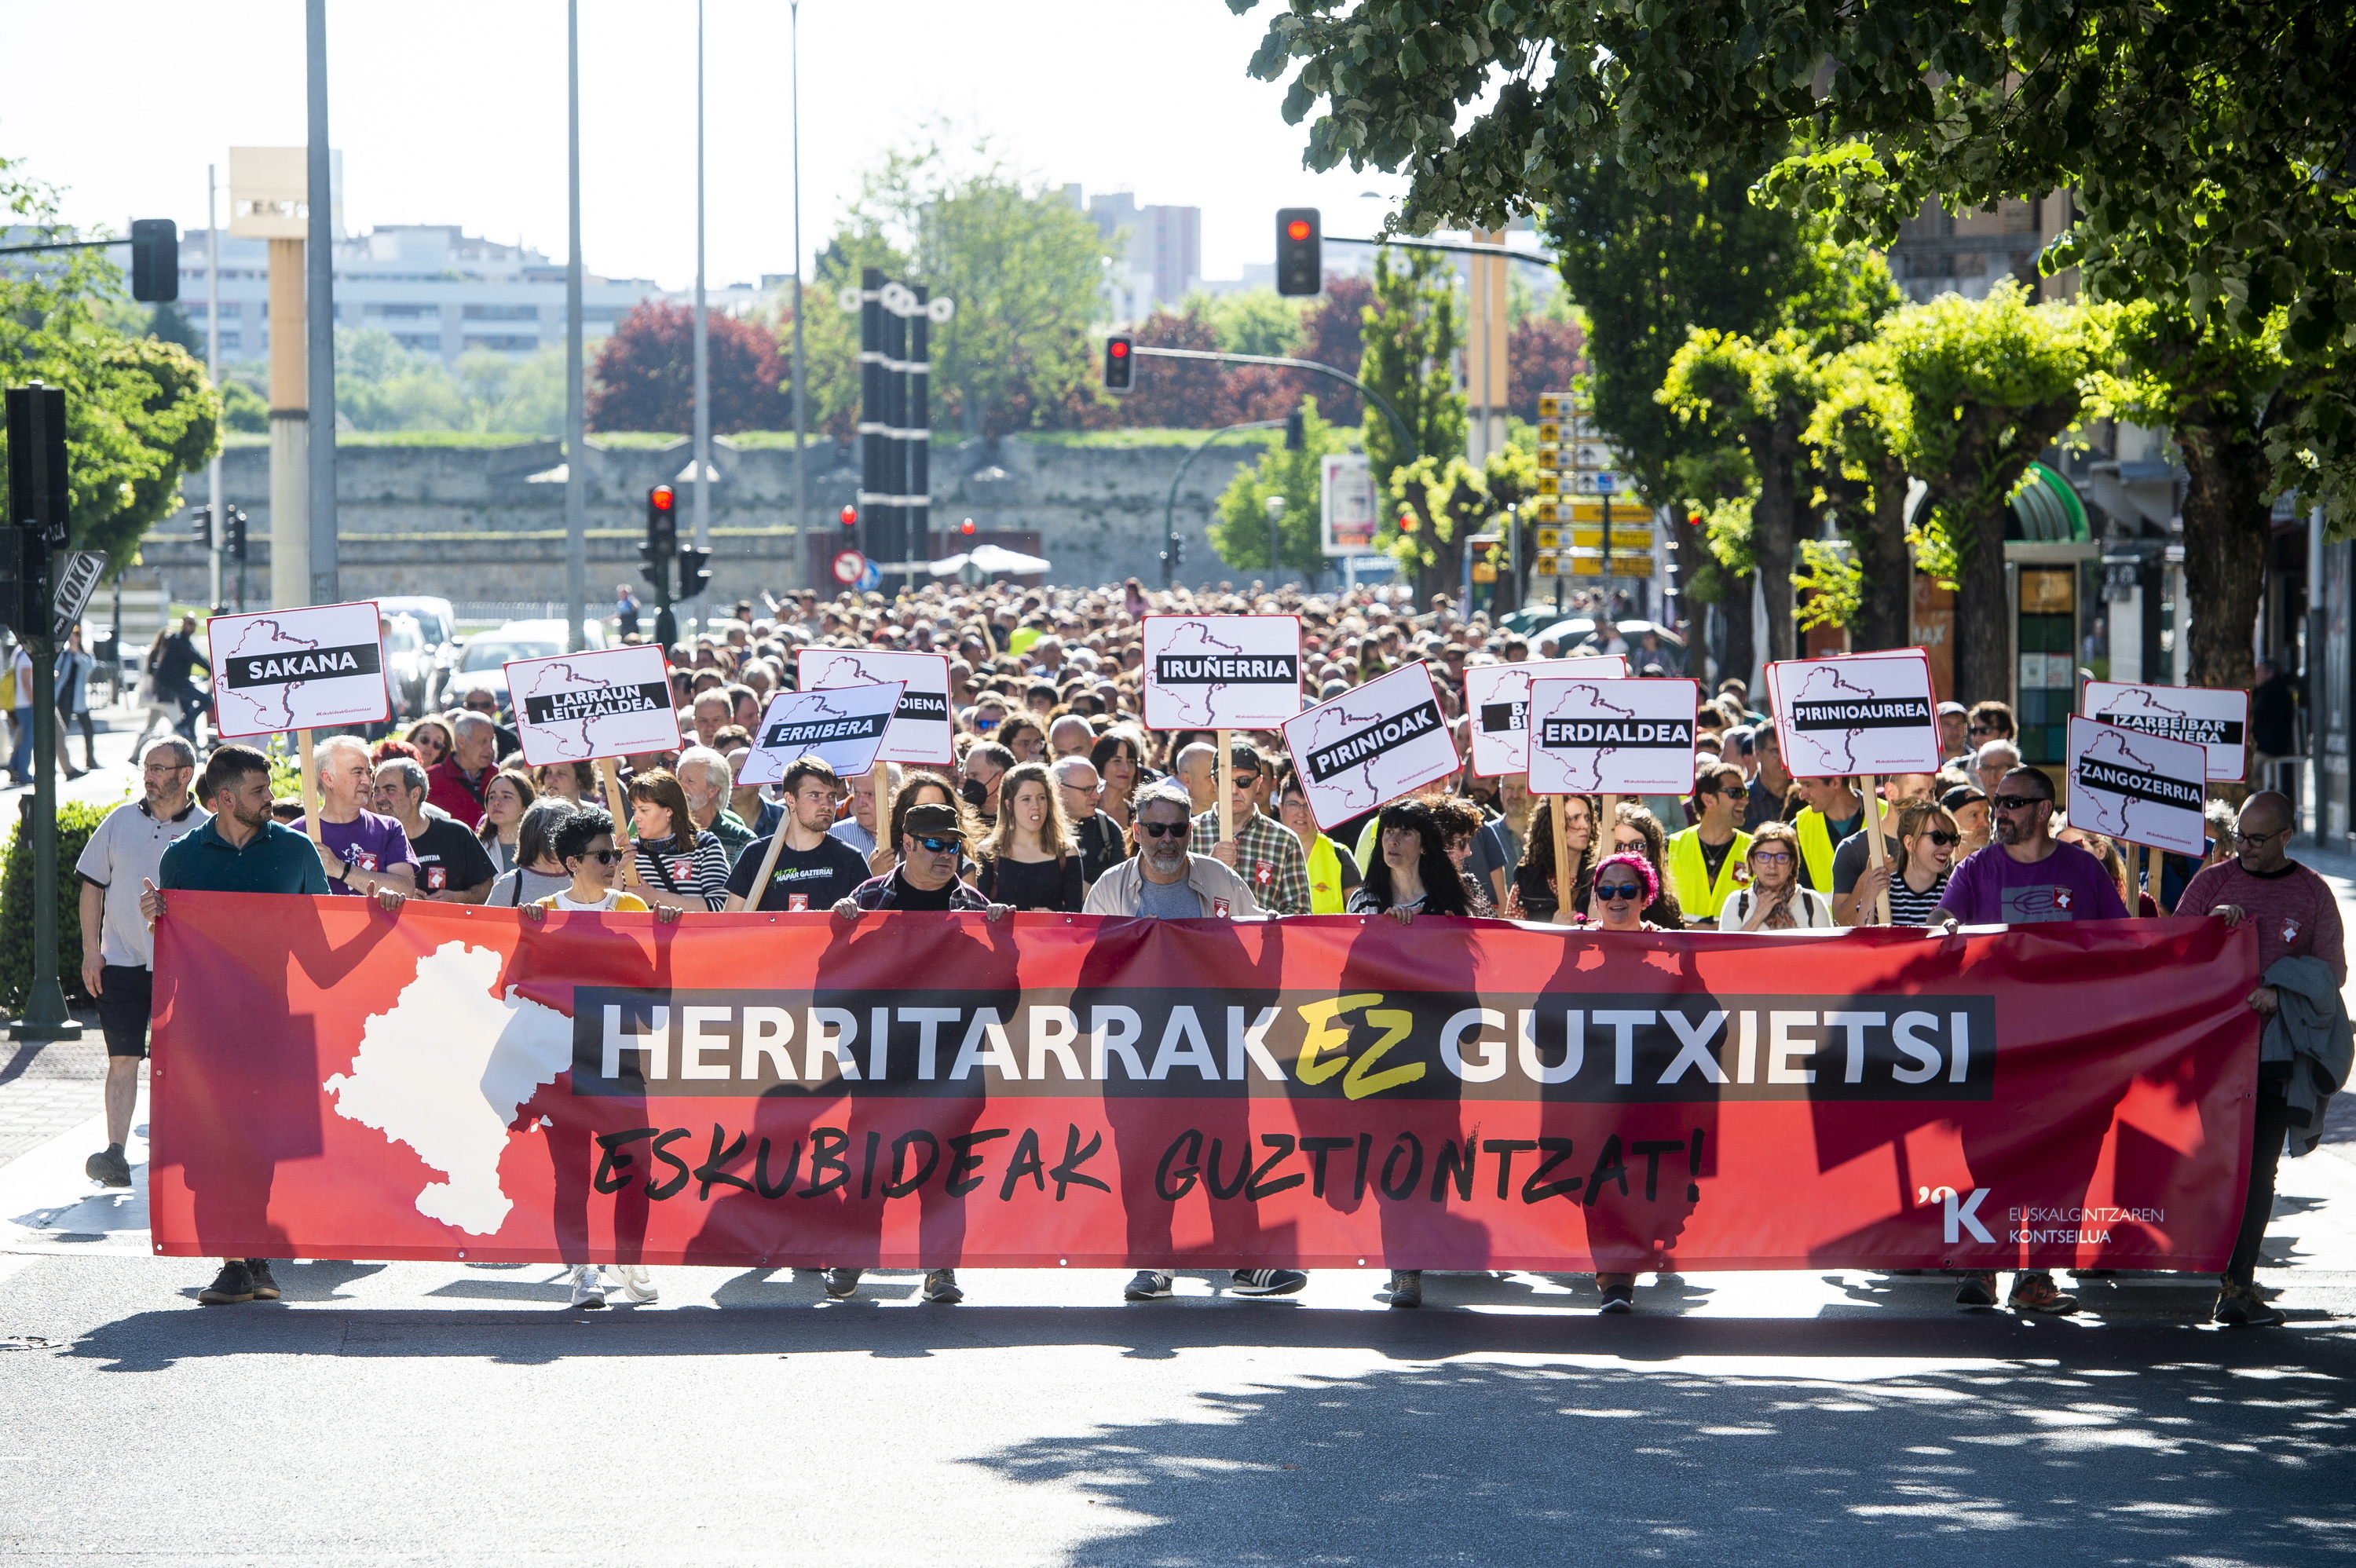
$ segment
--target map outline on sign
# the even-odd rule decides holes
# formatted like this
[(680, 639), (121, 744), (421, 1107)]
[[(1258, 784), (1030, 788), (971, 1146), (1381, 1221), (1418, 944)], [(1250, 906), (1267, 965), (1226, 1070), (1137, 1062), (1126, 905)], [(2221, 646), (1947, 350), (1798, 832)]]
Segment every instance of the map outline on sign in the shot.
[[(1503, 665), (1468, 665), (1464, 673), (1465, 711), (1468, 718), (1466, 767), (1475, 777), (1494, 778), (1527, 771), (1527, 720), (1528, 684), (1542, 674), (1564, 674), (1550, 666), (1612, 664), (1612, 677), (1623, 677), (1627, 675), (1625, 656), (1590, 655), (1576, 659), (1530, 660)], [(1501, 700), (1520, 703), (1523, 709), (1521, 728), (1502, 731), (1490, 730), (1488, 709)], [(1602, 676), (1606, 671), (1582, 669), (1578, 673)], [(1515, 740), (1494, 739), (1500, 735), (1517, 736)], [(1486, 764), (1494, 763), (1508, 764), (1493, 769)], [(1509, 695), (1518, 685), (1519, 698)]]
[[(808, 691), (781, 691), (773, 696), (757, 722), (751, 752), (734, 780), (739, 786), (779, 783), (790, 766), (802, 756), (817, 756), (845, 780), (872, 772), (905, 683), (893, 680), (858, 687), (817, 688)], [(798, 745), (762, 743), (777, 725), (789, 722), (818, 723), (829, 719), (847, 720), (872, 717), (881, 720), (871, 733)], [(798, 710), (805, 706), (818, 709), (806, 714)], [(889, 697), (873, 696), (888, 689)]]
[[(504, 667), (519, 744), (528, 764), (538, 766), (681, 750), (683, 745), (672, 701), (668, 660), (661, 647), (652, 644), (632, 644), (509, 662)], [(630, 694), (614, 700), (629, 704), (611, 712), (580, 711), (564, 718), (534, 718), (531, 713), (533, 701), (602, 691)], [(619, 680), (584, 673), (610, 670)], [(562, 732), (578, 724), (577, 736)]]
[[(1281, 727), (1287, 751), (1296, 761), (1306, 803), (1323, 831), (1409, 794), (1456, 771), (1462, 764), (1451, 727), (1438, 706), (1438, 695), (1427, 661), (1418, 659), (1296, 715)], [(1422, 718), (1428, 709), (1432, 718), (1413, 734), (1374, 749), (1321, 775), (1318, 756), (1352, 742), (1363, 743), (1370, 732), (1393, 720)], [(1405, 776), (1384, 783), (1374, 773), (1378, 760), (1391, 752), (1425, 748), (1436, 737), (1450, 760), (1439, 766), (1437, 756), (1405, 770)], [(1343, 790), (1330, 779), (1363, 772), (1362, 787), (1346, 802), (1329, 798)], [(1392, 684), (1411, 688), (1408, 700), (1396, 700)]]
[[(1605, 677), (1555, 671), (1532, 681), (1528, 785), (1533, 795), (1688, 795), (1693, 788), (1700, 683), (1689, 677)], [(1563, 754), (1565, 748), (1546, 748), (1540, 737), (1547, 720), (1569, 719), (1636, 728), (1673, 722), (1682, 728), (1682, 746), (1658, 744), (1632, 733), (1625, 742), (1595, 746), (1583, 778)], [(1636, 754), (1660, 752), (1658, 772), (1629, 771)], [(1565, 712), (1564, 699), (1587, 701), (1584, 710)], [(1685, 687), (1687, 702), (1677, 702), (1666, 688)], [(1673, 750), (1682, 758), (1674, 767), (1666, 760)], [(1656, 700), (1667, 712), (1644, 710)], [(1606, 759), (1619, 759), (1608, 771)]]
[[(381, 722), (391, 717), (391, 692), (384, 677), (380, 611), (373, 600), (211, 617), (207, 625), (208, 662), (212, 674), (217, 735), (225, 739), (315, 728)], [(289, 671), (285, 680), (238, 680), (233, 662), (316, 656), (323, 650), (350, 657), (351, 668), (314, 673)], [(266, 647), (252, 642), (257, 633), (273, 639)]]
[[(1851, 777), (1864, 774), (1936, 773), (1941, 762), (1936, 720), (1937, 699), (1926, 653), (1916, 647), (1817, 658), (1774, 661), (1766, 667), (1770, 709), (1784, 766), (1794, 778)], [(1807, 702), (1855, 704), (1910, 702), (1920, 705), (1921, 722), (1868, 720), (1839, 730), (1796, 727), (1794, 708)], [(1862, 671), (1906, 670), (1897, 680), (1866, 678)], [(1829, 744), (1814, 737), (1837, 733), (1842, 738)], [(1869, 746), (1866, 738), (1879, 730), (1880, 743)]]
[[(955, 763), (953, 709), (950, 694), (949, 660), (947, 655), (918, 650), (805, 647), (798, 650), (796, 664), (796, 687), (804, 691), (900, 681), (904, 686), (899, 709), (877, 755), (877, 761), (921, 766), (949, 766)], [(942, 711), (931, 719), (906, 711), (912, 703), (922, 704), (927, 698), (937, 700)], [(919, 667), (901, 661), (932, 661)], [(871, 670), (869, 660), (885, 661)], [(896, 667), (905, 673), (888, 673)]]
[[(2207, 784), (2208, 749), (2197, 741), (2182, 741), (2108, 724), (2079, 714), (2070, 717), (2066, 763), (2068, 771), (2068, 816), (2072, 826), (2129, 843), (2199, 859), (2206, 853), (2206, 829), (2202, 808)], [(2086, 768), (2120, 762), (2185, 792), (2179, 801), (2163, 801), (2127, 794), (2085, 779)], [(2194, 782), (2188, 752), (2199, 750), (2200, 779)]]
[[(2147, 683), (2089, 680), (2082, 692), (2082, 715), (2094, 721), (2204, 745), (2210, 783), (2244, 782), (2249, 769), (2249, 694), (2245, 690)], [(2180, 709), (2159, 707), (2157, 710), (2200, 722), (2238, 723), (2241, 732), (2239, 741), (2228, 739), (2213, 742), (2183, 734), (2166, 736), (2166, 732), (2119, 720), (2134, 716), (2115, 706), (2104, 711), (2105, 704), (2115, 700), (2110, 693), (2158, 694), (2142, 699), (2149, 703), (2174, 694), (2196, 694), (2217, 700), (2219, 706), (2239, 706), (2239, 720), (2200, 720)]]
[[(1164, 731), (1193, 729), (1274, 730), (1303, 711), (1301, 690), (1301, 616), (1294, 614), (1226, 616), (1153, 614), (1142, 618), (1141, 720), (1146, 730)], [(1177, 688), (1162, 685), (1155, 676), (1162, 658), (1191, 656), (1247, 660), (1289, 659), (1291, 677), (1289, 683), (1272, 679), (1203, 683), (1202, 698), (1181, 695)], [(1290, 623), (1290, 648), (1255, 646), (1263, 635), (1272, 645), (1286, 641), (1274, 624)], [(1269, 698), (1266, 707), (1236, 709), (1234, 703), (1258, 694)], [(1199, 634), (1202, 647), (1175, 645), (1190, 629)], [(1227, 702), (1213, 700), (1216, 693), (1233, 694)], [(1175, 721), (1166, 721), (1173, 706), (1178, 709)]]

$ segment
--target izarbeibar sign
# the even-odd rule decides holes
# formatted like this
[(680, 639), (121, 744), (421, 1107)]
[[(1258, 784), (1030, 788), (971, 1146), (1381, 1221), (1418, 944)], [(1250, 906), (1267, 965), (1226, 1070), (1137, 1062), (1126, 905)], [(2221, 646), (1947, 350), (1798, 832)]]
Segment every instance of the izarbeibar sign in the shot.
[(182, 893), (159, 930), (151, 1221), (160, 1253), (527, 1261), (626, 1256), (652, 1263), (1646, 1268), (2104, 1266), (2214, 1270), (2231, 1249), (2245, 1173), (2255, 1051), (2254, 934), (2207, 921), (2078, 924), (1948, 940), (1865, 929), (1828, 940), (1687, 933), (1623, 936), (1440, 919), (1158, 922), (1057, 917), (744, 915), (660, 927), (646, 916), (555, 915), (531, 925), (505, 912), (412, 904), (394, 917), (324, 900)]

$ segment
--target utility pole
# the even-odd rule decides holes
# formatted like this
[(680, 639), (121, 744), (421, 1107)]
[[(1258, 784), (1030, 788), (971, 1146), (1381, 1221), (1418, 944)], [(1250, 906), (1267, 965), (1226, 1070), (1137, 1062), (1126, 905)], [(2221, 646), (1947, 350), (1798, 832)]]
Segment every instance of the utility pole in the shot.
[[(706, 282), (704, 3), (698, 0), (696, 17), (696, 108), (695, 144), (696, 266), (693, 311), (693, 525), (695, 548), (706, 551), (710, 547), (709, 500), (708, 494), (711, 452)], [(691, 610), (700, 631), (707, 618), (700, 601)]]
[(81, 1027), (69, 1016), (58, 974), (59, 921), (56, 768), (59, 740), (57, 706), (53, 699), (58, 637), (53, 622), (58, 559), (70, 542), (70, 485), (63, 392), (36, 381), (6, 391), (8, 515), (0, 521), (0, 547), (10, 551), (5, 577), (13, 586), (8, 621), (31, 658), (34, 697), (29, 714), (34, 732), (34, 784), (31, 814), (27, 822), (33, 851), (33, 972), (20, 1018), (9, 1033), (17, 1041), (78, 1040)]
[(585, 510), (585, 426), (580, 150), (580, 101), (578, 59), (578, 0), (567, 0), (568, 38), (568, 145), (569, 251), (567, 280), (566, 565), (568, 619), (567, 649), (577, 653), (585, 647), (583, 623), (586, 617)]
[[(208, 164), (208, 244), (207, 249), (208, 351), (207, 365), (209, 379), (217, 389), (220, 384), (219, 283), (220, 258), (217, 206), (217, 165)], [(218, 448), (209, 464), (209, 605), (217, 613), (222, 608), (221, 552), (225, 533), (221, 484), (221, 460)], [(121, 629), (119, 614), (115, 621), (115, 635), (120, 660)]]
[(793, 240), (795, 249), (792, 361), (792, 396), (796, 439), (796, 504), (797, 555), (806, 562), (809, 525), (807, 451), (808, 432), (804, 347), (804, 259), (800, 222), (798, 113), (798, 0), (791, 0), (789, 14), (791, 46), (791, 112)]
[(340, 600), (337, 501), (333, 268), (334, 264), (334, 197), (329, 143), (324, 0), (306, 0), (308, 116), (307, 176), (308, 203), (308, 460), (309, 604), (335, 603)]

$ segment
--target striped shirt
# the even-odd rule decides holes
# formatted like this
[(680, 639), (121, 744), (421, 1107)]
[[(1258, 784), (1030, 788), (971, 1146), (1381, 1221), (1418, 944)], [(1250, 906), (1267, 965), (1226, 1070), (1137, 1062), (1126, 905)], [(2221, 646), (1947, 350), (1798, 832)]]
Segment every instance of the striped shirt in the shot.
[(1892, 924), (1901, 926), (1922, 926), (1932, 923), (1948, 884), (1948, 873), (1944, 870), (1927, 891), (1915, 892), (1894, 867), (1889, 891)]
[(728, 851), (717, 835), (706, 830), (698, 833), (691, 847), (682, 846), (677, 837), (636, 845), (636, 867), (640, 881), (648, 886), (689, 898), (702, 897), (709, 910), (717, 911), (724, 905), (732, 860)]
[[(1251, 889), (1255, 901), (1269, 913), (1285, 915), (1312, 913), (1311, 890), (1305, 859), (1297, 837), (1280, 823), (1256, 810), (1237, 824), (1237, 861), (1233, 869)], [(1188, 848), (1194, 854), (1209, 856), (1219, 838), (1219, 813), (1215, 808), (1194, 817)]]

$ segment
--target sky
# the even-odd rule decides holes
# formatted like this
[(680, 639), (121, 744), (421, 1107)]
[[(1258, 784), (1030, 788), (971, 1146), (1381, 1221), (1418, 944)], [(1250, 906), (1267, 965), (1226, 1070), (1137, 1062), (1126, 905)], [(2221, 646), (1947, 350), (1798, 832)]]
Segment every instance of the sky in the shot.
[[(1139, 201), (1203, 208), (1203, 275), (1233, 279), (1246, 261), (1270, 261), (1277, 207), (1319, 206), (1330, 234), (1371, 233), (1405, 183), (1378, 170), (1312, 175), (1300, 163), (1307, 131), (1281, 119), (1282, 85), (1251, 80), (1245, 70), (1274, 5), (1237, 16), (1220, 0), (807, 0), (800, 7), (802, 250), (819, 250), (867, 171), (887, 152), (937, 136), (969, 146), (979, 133), (1027, 183), (1134, 192)], [(305, 137), (302, 0), (110, 0), (106, 5), (0, 0), (0, 59), (77, 63), (64, 69), (13, 69), (0, 93), (0, 157), (24, 160), (20, 173), (64, 187), (68, 219), (123, 229), (132, 217), (170, 217), (186, 229), (204, 226), (207, 163), (219, 164), (225, 220), (230, 145), (299, 145)], [(428, 221), (566, 255), (564, 0), (328, 0), (329, 139), (343, 154), (346, 229)], [(584, 258), (590, 272), (684, 287), (694, 278), (695, 0), (581, 0)], [(793, 271), (792, 80), (787, 0), (705, 0), (707, 279), (713, 287)]]

